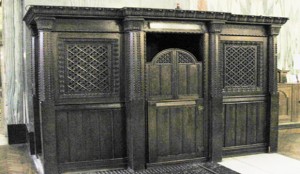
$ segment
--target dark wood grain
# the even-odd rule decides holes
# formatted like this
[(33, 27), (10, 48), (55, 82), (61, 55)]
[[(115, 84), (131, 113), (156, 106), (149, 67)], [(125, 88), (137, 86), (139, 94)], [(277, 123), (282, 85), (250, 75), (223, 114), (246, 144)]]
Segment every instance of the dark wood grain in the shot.
[[(38, 6), (29, 8), (24, 19), (33, 34), (32, 76), (35, 111), (29, 120), (33, 121), (36, 153), (44, 159), (45, 172), (50, 174), (94, 168), (126, 167), (137, 170), (159, 163), (195, 160), (200, 158), (215, 161), (221, 161), (223, 156), (270, 150), (275, 153), (277, 147), (278, 125), (277, 58), (277, 37), (281, 27), (288, 18), (236, 15), (229, 13), (184, 11), (176, 10), (128, 8), (117, 9), (113, 8), (90, 8), (48, 7)], [(293, 112), (282, 112), (291, 115), (292, 122), (299, 120), (300, 110), (297, 103), (292, 103), (290, 108)], [(300, 87), (296, 88), (292, 101), (300, 100), (299, 95)], [(154, 26), (159, 23), (160, 29)]]

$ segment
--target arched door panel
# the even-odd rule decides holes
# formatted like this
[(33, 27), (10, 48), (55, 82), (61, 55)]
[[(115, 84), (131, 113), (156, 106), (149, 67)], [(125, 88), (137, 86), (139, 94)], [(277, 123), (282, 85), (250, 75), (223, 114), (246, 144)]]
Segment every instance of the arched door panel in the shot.
[(205, 136), (204, 129), (203, 104), (201, 87), (202, 65), (190, 52), (181, 49), (174, 48), (164, 50), (159, 53), (153, 58), (151, 62), (147, 63), (147, 89), (148, 111), (148, 139), (149, 161), (151, 163), (187, 159), (192, 159), (205, 156)]

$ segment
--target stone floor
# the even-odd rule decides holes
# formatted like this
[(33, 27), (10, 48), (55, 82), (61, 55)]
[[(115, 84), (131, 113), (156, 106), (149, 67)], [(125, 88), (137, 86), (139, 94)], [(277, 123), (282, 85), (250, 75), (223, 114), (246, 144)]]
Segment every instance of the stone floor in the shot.
[(243, 174), (299, 174), (300, 172), (300, 160), (297, 160), (290, 157), (288, 157), (278, 153), (263, 153), (261, 154), (250, 155), (244, 156), (239, 156), (227, 158), (224, 158), (220, 164), (226, 167), (236, 171)]
[(279, 140), (278, 149), (278, 153), (288, 156), (292, 158), (300, 160), (300, 128), (296, 128), (298, 129), (289, 129), (279, 130)]
[[(286, 166), (287, 169), (294, 170), (300, 170), (299, 168), (290, 169), (292, 164), (300, 164), (300, 128), (295, 129), (285, 129), (279, 131), (279, 145), (278, 154), (261, 154), (257, 156), (234, 157), (234, 158), (240, 162), (230, 161), (230, 158), (225, 158), (222, 164), (233, 169), (235, 167), (236, 171), (244, 171), (241, 173), (247, 174), (247, 170), (252, 174), (250, 170), (246, 169), (246, 166), (242, 167), (241, 160), (248, 164), (257, 169), (250, 169), (252, 170), (256, 170), (255, 174), (259, 174), (258, 171), (262, 170), (260, 164), (270, 164), (270, 168), (278, 167), (283, 168)], [(30, 157), (26, 146), (22, 145), (18, 145), (8, 146), (7, 141), (5, 137), (0, 135), (0, 174), (36, 174), (38, 170), (34, 165)], [(209, 173), (209, 171), (196, 164), (190, 166), (189, 171), (185, 171), (181, 170), (181, 173), (196, 173), (202, 170), (203, 172)], [(166, 168), (166, 173), (172, 174), (178, 172), (178, 169)], [(97, 172), (81, 172), (81, 174), (107, 174), (104, 172)], [(269, 163), (272, 160), (279, 161), (279, 159), (283, 159), (287, 163), (279, 162), (281, 164), (275, 164), (275, 162)], [(284, 174), (292, 174), (294, 171), (286, 172), (285, 170)], [(213, 171), (216, 173), (224, 174), (224, 172), (217, 172)], [(300, 173), (300, 171), (295, 171), (296, 174)], [(171, 173), (171, 170), (176, 171)]]
[(6, 145), (2, 145), (1, 147), (0, 145), (0, 174), (36, 174), (37, 172), (36, 168), (33, 163), (33, 162), (28, 153), (27, 146), (25, 145), (16, 145), (10, 146)]

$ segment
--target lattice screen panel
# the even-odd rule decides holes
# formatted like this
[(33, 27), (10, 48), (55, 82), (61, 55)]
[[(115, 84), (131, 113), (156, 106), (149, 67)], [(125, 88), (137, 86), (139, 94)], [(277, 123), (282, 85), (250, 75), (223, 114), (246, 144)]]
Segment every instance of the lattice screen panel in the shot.
[(168, 64), (172, 63), (172, 52), (168, 52), (166, 53), (162, 55), (161, 55), (159, 59), (157, 59), (156, 63), (159, 64)]
[(234, 91), (238, 90), (239, 92), (248, 91), (257, 91), (261, 90), (262, 84), (263, 74), (262, 65), (263, 57), (261, 51), (261, 43), (257, 42), (240, 42), (228, 41), (223, 44), (223, 52), (224, 80), (223, 84), (225, 91)]
[(58, 73), (59, 79), (59, 94), (61, 98), (86, 97), (92, 97), (103, 96), (118, 95), (120, 84), (120, 64), (118, 43), (116, 39), (75, 39), (67, 38), (65, 39), (61, 39), (59, 49), (59, 62), (58, 60), (59, 69)]
[(257, 82), (257, 77), (256, 79), (257, 71), (257, 47), (255, 46), (239, 46), (232, 45), (228, 46), (225, 46), (225, 86), (230, 87), (256, 86)]
[(184, 64), (188, 63), (187, 64), (191, 63), (195, 63), (195, 59), (194, 61), (193, 57), (190, 56), (190, 54), (182, 51), (183, 52), (178, 52), (178, 63)]
[(68, 92), (73, 92), (77, 93), (84, 92), (93, 92), (106, 93), (110, 91), (110, 74), (109, 70), (110, 68), (109, 61), (111, 57), (110, 49), (109, 45), (99, 44), (69, 44), (66, 49), (67, 55), (66, 60), (67, 58), (67, 63), (66, 72), (67, 82), (66, 86)]

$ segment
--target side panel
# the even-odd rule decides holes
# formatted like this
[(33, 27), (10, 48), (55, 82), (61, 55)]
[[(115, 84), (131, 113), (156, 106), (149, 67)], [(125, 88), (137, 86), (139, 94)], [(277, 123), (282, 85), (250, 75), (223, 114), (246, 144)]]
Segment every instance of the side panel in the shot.
[(256, 152), (265, 152), (268, 150), (269, 142), (269, 138), (270, 114), (268, 111), (268, 83), (267, 48), (267, 37), (262, 37), (222, 36), (221, 41), (220, 54), (222, 58), (223, 70), (223, 89), (224, 93), (223, 104), (223, 112), (224, 130), (223, 153), (225, 155), (232, 155)]
[(127, 164), (126, 141), (126, 119), (124, 97), (122, 85), (123, 74), (120, 43), (122, 42), (122, 38), (120, 34), (80, 33), (67, 33), (56, 33), (54, 38), (55, 70), (55, 110), (57, 149), (58, 166), (61, 172), (80, 170), (119, 167), (125, 167)]
[[(89, 109), (78, 109), (75, 108), (71, 110), (58, 110), (56, 113), (56, 123), (57, 149), (57, 154), (60, 165), (63, 170), (70, 170), (74, 167), (79, 167), (83, 165), (81, 162), (91, 161), (98, 162), (100, 166), (116, 166), (124, 164), (127, 161), (122, 159), (126, 158), (126, 133), (125, 120), (126, 120), (124, 108)], [(105, 163), (105, 160), (109, 160), (111, 163)]]
[(224, 104), (224, 142), (223, 147), (224, 145), (223, 151), (224, 149), (223, 155), (230, 155), (249, 152), (254, 151), (266, 151), (267, 149), (268, 134), (267, 127), (268, 120), (266, 116), (267, 114), (267, 107), (266, 103), (262, 101), (263, 102), (255, 102), (243, 103), (235, 102), (237, 103)]

